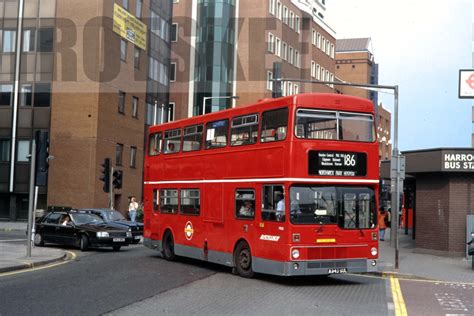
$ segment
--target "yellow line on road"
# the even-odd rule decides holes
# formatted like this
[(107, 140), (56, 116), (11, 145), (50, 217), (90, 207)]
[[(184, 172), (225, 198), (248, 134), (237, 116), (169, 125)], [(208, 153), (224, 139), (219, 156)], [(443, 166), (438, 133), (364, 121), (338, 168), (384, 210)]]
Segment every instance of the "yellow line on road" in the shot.
[(393, 299), (395, 308), (395, 315), (398, 316), (406, 316), (407, 312), (403, 297), (398, 279), (391, 275), (390, 279), (392, 294)]
[[(44, 269), (46, 269), (62, 265), (68, 263), (76, 258), (77, 256), (74, 252), (70, 251), (66, 251), (69, 255), (69, 260), (61, 261), (63, 262), (54, 263), (38, 267), (34, 267), (15, 271), (10, 272), (0, 273), (0, 277), (8, 276), (29, 272), (36, 271)], [(31, 265), (32, 267), (32, 263), (28, 263)]]

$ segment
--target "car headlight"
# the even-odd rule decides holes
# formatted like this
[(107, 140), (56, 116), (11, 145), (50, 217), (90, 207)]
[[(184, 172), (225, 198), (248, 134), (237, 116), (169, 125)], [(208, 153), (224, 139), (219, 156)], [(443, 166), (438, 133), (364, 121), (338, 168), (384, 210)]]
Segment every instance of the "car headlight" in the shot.
[(109, 237), (109, 233), (107, 232), (97, 232), (97, 237)]
[(127, 231), (126, 236), (128, 237), (132, 237), (132, 233), (129, 231)]
[(292, 258), (294, 259), (298, 259), (300, 257), (300, 253), (298, 249), (293, 249), (291, 252)]
[(376, 256), (378, 252), (377, 248), (373, 247), (371, 249), (371, 254), (372, 256)]

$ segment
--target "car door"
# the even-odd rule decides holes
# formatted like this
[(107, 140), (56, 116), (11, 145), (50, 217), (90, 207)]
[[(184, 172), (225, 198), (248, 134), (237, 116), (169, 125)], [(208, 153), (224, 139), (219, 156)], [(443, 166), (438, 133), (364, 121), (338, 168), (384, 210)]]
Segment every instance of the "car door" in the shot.
[(55, 243), (58, 242), (57, 234), (58, 234), (59, 225), (59, 221), (62, 215), (61, 213), (57, 213), (51, 212), (53, 213), (48, 214), (44, 220), (38, 228), (38, 233), (42, 234), (44, 241), (49, 242)]
[(56, 237), (59, 243), (67, 245), (75, 245), (76, 243), (76, 229), (72, 221), (66, 225), (62, 225), (64, 218), (61, 218), (60, 223), (58, 228), (57, 226), (57, 235)]

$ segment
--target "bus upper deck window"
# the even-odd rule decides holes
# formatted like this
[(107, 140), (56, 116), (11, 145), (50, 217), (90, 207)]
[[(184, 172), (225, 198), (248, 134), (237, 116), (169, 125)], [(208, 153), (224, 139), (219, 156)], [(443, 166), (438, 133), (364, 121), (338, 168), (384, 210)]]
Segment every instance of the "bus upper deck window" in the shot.
[(148, 155), (150, 156), (154, 156), (158, 155), (161, 151), (162, 139), (162, 135), (160, 131), (159, 133), (155, 133), (150, 135), (149, 142)]
[(281, 109), (267, 111), (262, 114), (262, 125), (260, 138), (262, 142), (267, 142), (280, 141), (286, 139), (288, 123), (288, 108), (283, 108)]
[(174, 130), (170, 130), (166, 131), (165, 130), (163, 151), (165, 154), (176, 153), (180, 151), (181, 143), (181, 131), (180, 129), (176, 129)]
[(253, 144), (257, 142), (258, 128), (258, 114), (253, 114), (251, 115), (237, 117), (232, 119), (231, 138), (231, 146), (235, 146)]
[(225, 147), (227, 145), (228, 125), (228, 120), (227, 119), (218, 121), (211, 122), (206, 124), (206, 138), (205, 147), (206, 149), (217, 148)]
[(202, 143), (203, 125), (194, 125), (196, 126), (192, 126), (184, 128), (183, 145), (183, 152), (196, 151), (201, 149), (202, 147)]

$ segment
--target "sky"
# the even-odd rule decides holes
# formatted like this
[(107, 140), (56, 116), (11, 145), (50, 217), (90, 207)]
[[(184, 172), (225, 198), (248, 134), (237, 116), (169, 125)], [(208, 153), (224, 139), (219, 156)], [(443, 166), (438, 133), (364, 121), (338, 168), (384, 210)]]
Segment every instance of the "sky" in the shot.
[[(379, 64), (379, 85), (399, 85), (399, 147), (400, 151), (445, 147), (471, 147), (471, 136), (473, 131), (472, 116), (473, 99), (458, 99), (459, 69), (473, 69), (473, 21), (474, 9), (472, 0), (431, 1), (427, 0), (365, 0), (361, 1), (347, 0), (326, 0), (326, 22), (336, 31), (336, 39), (366, 37), (371, 37), (375, 62)], [(393, 94), (379, 94), (379, 101), (392, 112), (392, 132), (394, 117), (393, 107), (394, 103)]]

